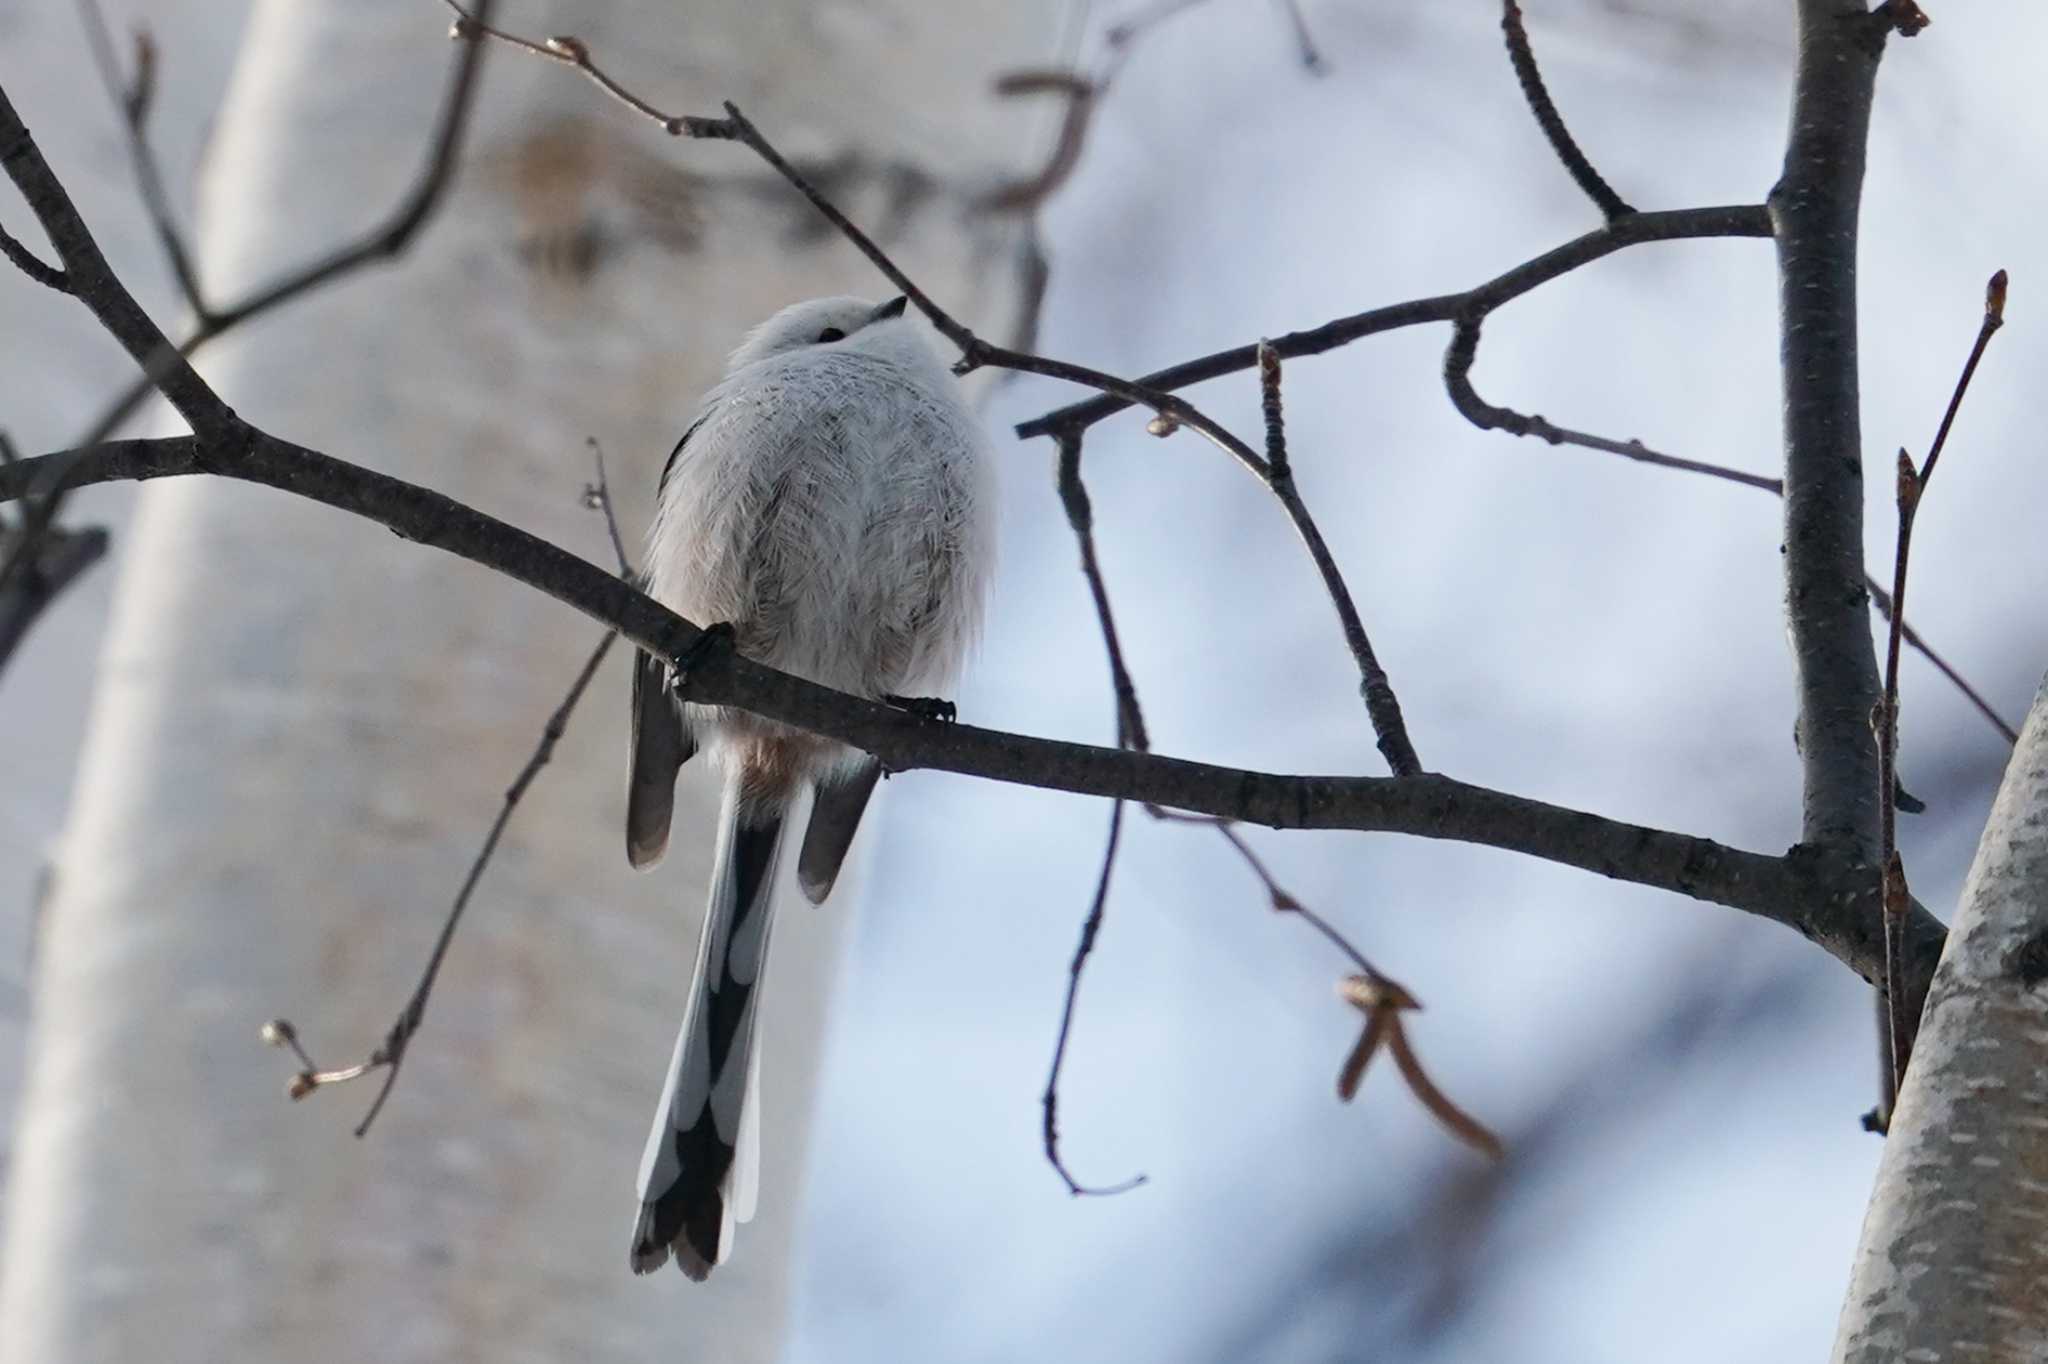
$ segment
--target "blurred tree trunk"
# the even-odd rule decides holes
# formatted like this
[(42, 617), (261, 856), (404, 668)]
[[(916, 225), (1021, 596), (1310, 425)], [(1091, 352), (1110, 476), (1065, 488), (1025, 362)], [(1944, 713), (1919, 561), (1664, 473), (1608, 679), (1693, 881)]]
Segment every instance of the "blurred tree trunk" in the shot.
[[(133, 533), (37, 964), (29, 1065), (0, 1272), (0, 1359), (15, 1364), (100, 1360), (772, 1359), (784, 1332), (812, 1080), (844, 904), (792, 918), (779, 937), (766, 1052), (762, 1213), (708, 1287), (627, 1271), (636, 1167), (680, 1011), (702, 891), (713, 799), (701, 773), (686, 779), (670, 861), (646, 878), (627, 871), (622, 842), (624, 651), (616, 650), (488, 871), (390, 1107), (364, 1142), (348, 1135), (373, 1092), (361, 1085), (285, 1102), (290, 1061), (255, 1040), (266, 1016), (291, 1016), (323, 1066), (358, 1059), (402, 1004), (484, 828), (598, 632), (550, 601), (311, 505), (230, 482), (197, 479), (149, 486)], [(629, 546), (644, 526), (656, 475), (697, 397), (745, 328), (795, 297), (887, 287), (768, 170), (733, 145), (671, 142), (562, 68), (493, 54), (464, 172), (442, 216), (397, 269), (358, 277), (219, 345), (205, 366), (229, 401), (274, 430), (431, 486), (609, 563), (602, 520), (579, 502), (592, 435), (607, 447)], [(620, 78), (676, 111), (709, 112), (731, 97), (794, 156), (831, 162), (828, 189), (963, 319), (1000, 337), (1018, 314), (1026, 278), (1016, 226), (972, 211), (972, 196), (1031, 159), (1033, 122), (988, 98), (990, 74), (1050, 49), (1052, 6), (780, 3), (644, 3), (504, 22), (582, 36)], [(219, 297), (229, 297), (384, 213), (413, 175), (450, 55), (436, 4), (257, 3), (203, 187), (201, 258)]]
[(1904, 1360), (2035, 1360), (2048, 1355), (2048, 1064), (2043, 1063), (2048, 1034), (2048, 684), (2035, 701), (1987, 824), (1926, 1007), (1862, 1234), (1834, 1356), (1844, 1364)]

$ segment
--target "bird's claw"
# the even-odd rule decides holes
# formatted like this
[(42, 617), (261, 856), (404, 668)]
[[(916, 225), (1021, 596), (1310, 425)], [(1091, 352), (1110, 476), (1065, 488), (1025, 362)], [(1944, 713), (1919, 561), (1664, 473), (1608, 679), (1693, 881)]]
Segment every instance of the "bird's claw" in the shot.
[(714, 622), (703, 627), (695, 638), (669, 659), (671, 689), (680, 693), (692, 670), (702, 665), (718, 651), (731, 649), (736, 635), (734, 626), (729, 622)]
[(951, 723), (956, 721), (958, 712), (956, 704), (942, 698), (886, 695), (882, 698), (889, 705), (926, 720)]

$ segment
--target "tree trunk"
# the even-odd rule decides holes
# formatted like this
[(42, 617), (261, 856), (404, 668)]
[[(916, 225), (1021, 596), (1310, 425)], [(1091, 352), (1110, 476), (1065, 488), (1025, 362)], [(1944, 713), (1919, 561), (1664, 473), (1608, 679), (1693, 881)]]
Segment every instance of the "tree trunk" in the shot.
[[(288, 1059), (256, 1044), (265, 1017), (291, 1016), (323, 1066), (358, 1059), (400, 1009), (484, 829), (596, 635), (587, 623), (542, 598), (298, 500), (197, 478), (147, 488), (119, 590), (74, 809), (41, 939), (27, 1080), (0, 1275), (0, 1360), (21, 1364), (87, 1360), (773, 1358), (786, 1314), (812, 1080), (847, 887), (828, 912), (793, 916), (779, 936), (766, 1045), (762, 1213), (706, 1288), (627, 1272), (634, 1175), (681, 1009), (704, 885), (713, 796), (701, 773), (685, 781), (670, 861), (646, 878), (627, 871), (622, 840), (626, 651), (616, 649), (487, 872), (389, 1108), (363, 1142), (348, 1135), (372, 1095), (359, 1084), (287, 1103)], [(694, 403), (745, 328), (795, 297), (887, 288), (790, 190), (737, 146), (672, 142), (560, 66), (493, 54), (464, 172), (445, 211), (396, 269), (355, 278), (217, 346), (207, 367), (226, 398), (271, 428), (420, 481), (609, 563), (602, 519), (581, 505), (591, 435), (607, 448), (629, 545), (637, 544), (658, 471)], [(649, 2), (560, 17), (625, 82), (676, 111), (714, 113), (730, 97), (795, 156), (831, 160), (830, 192), (958, 315), (999, 337), (1018, 313), (1025, 279), (1015, 226), (972, 212), (968, 200), (1035, 151), (1024, 117), (987, 97), (989, 75), (1047, 51), (1052, 17), (1036, 5), (880, 3), (850, 13), (802, 3), (674, 6)], [(219, 296), (229, 298), (386, 211), (413, 174), (450, 54), (437, 5), (258, 3), (209, 165), (200, 253)]]
[(1866, 1219), (1834, 1353), (1843, 1364), (1906, 1360), (2034, 1360), (2048, 1355), (2048, 1107), (2048, 1071), (2042, 1057), (2048, 1034), (2048, 683), (2035, 700), (1986, 827), (1929, 996)]

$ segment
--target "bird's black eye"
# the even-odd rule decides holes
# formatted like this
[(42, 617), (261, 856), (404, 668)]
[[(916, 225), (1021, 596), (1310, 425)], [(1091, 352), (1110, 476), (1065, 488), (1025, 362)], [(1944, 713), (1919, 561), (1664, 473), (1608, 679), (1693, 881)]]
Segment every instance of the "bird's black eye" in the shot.
[(844, 340), (846, 333), (837, 327), (827, 327), (817, 336), (817, 343), (823, 344)]

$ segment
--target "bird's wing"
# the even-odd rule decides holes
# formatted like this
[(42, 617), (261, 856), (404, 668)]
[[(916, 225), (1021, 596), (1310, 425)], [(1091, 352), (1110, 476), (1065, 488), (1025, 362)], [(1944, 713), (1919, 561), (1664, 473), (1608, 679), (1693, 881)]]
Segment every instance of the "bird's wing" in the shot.
[(683, 721), (680, 706), (668, 685), (668, 664), (641, 651), (633, 661), (630, 757), (627, 823), (627, 849), (630, 863), (636, 868), (649, 866), (662, 857), (669, 837), (675, 779), (680, 768), (696, 751), (695, 741)]
[(830, 893), (881, 772), (881, 763), (870, 756), (849, 774), (819, 784), (799, 856), (797, 877), (805, 896), (814, 904), (822, 903)]

